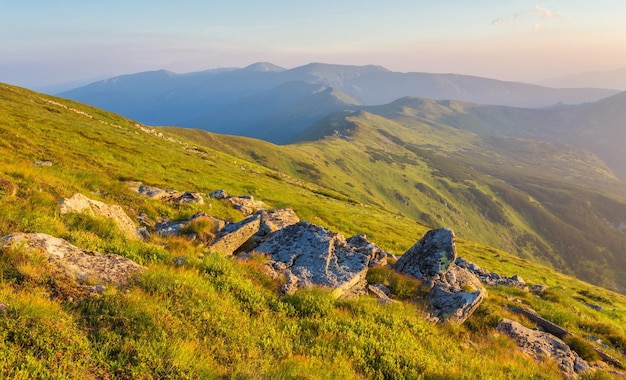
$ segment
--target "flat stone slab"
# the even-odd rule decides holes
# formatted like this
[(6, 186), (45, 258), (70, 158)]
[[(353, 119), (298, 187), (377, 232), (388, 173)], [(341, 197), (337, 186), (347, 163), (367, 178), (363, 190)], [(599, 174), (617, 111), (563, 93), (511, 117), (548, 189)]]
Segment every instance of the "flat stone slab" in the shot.
[(62, 239), (41, 233), (16, 233), (3, 237), (0, 241), (0, 249), (31, 249), (40, 252), (48, 261), (55, 268), (82, 283), (107, 285), (108, 284), (120, 285), (128, 282), (132, 276), (146, 268), (127, 258), (113, 254), (106, 254), (77, 247)]
[(322, 227), (306, 222), (299, 222), (279, 230), (272, 234), (255, 249), (252, 253), (267, 255), (270, 260), (267, 265), (269, 272), (277, 276), (282, 276), (287, 280), (283, 292), (290, 293), (301, 287), (322, 286), (336, 289), (338, 297), (365, 279), (369, 262), (369, 257), (348, 244), (342, 234), (334, 233)]

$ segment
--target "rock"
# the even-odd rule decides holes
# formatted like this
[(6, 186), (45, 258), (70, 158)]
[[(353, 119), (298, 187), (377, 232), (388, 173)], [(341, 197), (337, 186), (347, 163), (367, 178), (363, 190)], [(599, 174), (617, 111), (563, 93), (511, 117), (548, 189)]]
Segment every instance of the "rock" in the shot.
[(228, 225), (220, 232), (213, 243), (209, 247), (210, 250), (216, 252), (226, 255), (232, 255), (245, 243), (259, 231), (261, 224), (261, 217), (259, 214), (247, 218), (240, 222)]
[(261, 238), (286, 227), (300, 222), (300, 219), (291, 208), (284, 208), (286, 209), (264, 210), (260, 210), (256, 213), (261, 217), (261, 224), (256, 237)]
[(554, 360), (565, 377), (571, 379), (577, 378), (577, 374), (589, 370), (590, 365), (575, 352), (570, 349), (568, 345), (558, 338), (548, 333), (529, 329), (514, 321), (508, 319), (504, 319), (497, 325), (497, 330), (506, 334), (513, 338), (522, 351), (529, 355), (538, 361), (543, 361), (546, 357)]
[[(228, 225), (222, 229), (218, 235), (214, 244), (210, 248), (218, 252), (225, 254), (230, 255), (243, 251), (249, 253), (267, 236), (274, 232), (299, 222), (299, 218), (292, 209), (277, 209), (275, 210), (260, 210), (251, 216), (238, 223)], [(248, 257), (244, 254), (242, 258)]]
[(587, 306), (595, 310), (599, 311), (603, 310), (603, 307), (599, 305), (591, 303), (586, 303)]
[(486, 291), (482, 288), (472, 292), (464, 291), (454, 291), (453, 288), (440, 284), (436, 284), (432, 290), (429, 297), (433, 311), (433, 315), (442, 320), (457, 324), (462, 324), (478, 307), (486, 295)]
[(368, 240), (366, 234), (360, 234), (347, 239), (348, 244), (350, 244), (354, 249), (363, 254), (369, 257), (369, 265), (370, 267), (387, 265), (387, 259), (391, 254), (376, 245)]
[[(478, 277), (469, 270), (456, 264), (456, 254), (455, 237), (453, 231), (449, 229), (438, 229), (429, 231), (395, 263), (394, 267), (397, 271), (420, 279), (431, 289), (429, 300), (432, 311), (433, 320), (462, 324), (476, 309), (487, 295)], [(462, 265), (467, 261), (461, 261)]]
[(15, 249), (28, 248), (39, 251), (48, 261), (55, 268), (78, 281), (84, 283), (107, 285), (107, 284), (120, 285), (127, 283), (134, 275), (146, 268), (129, 259), (113, 254), (105, 254), (94, 251), (85, 250), (75, 246), (62, 239), (40, 233), (33, 234), (21, 233), (16, 233), (3, 237), (0, 241), (0, 246), (4, 249), (11, 248)]
[(61, 214), (72, 213), (84, 213), (112, 220), (124, 234), (127, 238), (134, 239), (141, 239), (134, 222), (127, 216), (120, 205), (111, 205), (98, 201), (90, 199), (79, 193), (69, 198), (63, 199), (60, 204), (60, 210)]
[(149, 198), (166, 201), (179, 196), (183, 193), (175, 190), (165, 190), (157, 187), (144, 185), (140, 185), (136, 192)]
[(225, 198), (225, 199), (232, 204), (234, 208), (241, 212), (243, 215), (247, 216), (251, 215), (258, 210), (267, 208), (267, 206), (264, 202), (260, 201), (256, 201), (252, 196), (229, 196)]
[(228, 194), (223, 190), (215, 190), (209, 194), (209, 197), (217, 199), (224, 199), (228, 197)]
[(398, 272), (410, 275), (426, 282), (432, 282), (432, 280), (443, 275), (454, 262), (456, 258), (455, 236), (451, 229), (444, 228), (429, 231), (397, 261), (394, 267)]
[(369, 257), (359, 252), (347, 243), (343, 236), (307, 222), (299, 222), (277, 231), (272, 234), (255, 249), (252, 253), (267, 255), (269, 259), (267, 266), (269, 273), (277, 277), (282, 277), (287, 281), (282, 290), (288, 293), (302, 287), (317, 286), (323, 286), (336, 289), (335, 295), (339, 297), (364, 280), (369, 262)]
[(531, 292), (536, 293), (543, 293), (548, 287), (545, 285), (539, 284), (535, 284), (530, 288)]
[(51, 166), (54, 164), (50, 161), (46, 161), (48, 160), (44, 161), (39, 161), (33, 162), (33, 165), (38, 166)]
[(0, 302), (0, 310), (5, 311), (9, 309), (8, 305), (4, 304), (6, 303)]
[(132, 191), (150, 198), (176, 204), (197, 204), (204, 205), (204, 199), (200, 193), (192, 192), (184, 192), (168, 189), (163, 189), (153, 186), (144, 185), (140, 182), (130, 181), (125, 183)]
[(367, 287), (367, 291), (371, 294), (378, 298), (379, 302), (385, 304), (394, 303), (398, 303), (398, 301), (391, 299), (391, 292), (389, 288), (382, 284), (368, 284)]
[(490, 286), (496, 286), (501, 285), (519, 288), (525, 291), (528, 291), (528, 287), (520, 275), (515, 275), (511, 277), (502, 276), (494, 272), (490, 272), (463, 258), (460, 257), (455, 260), (456, 265), (466, 269), (478, 277), (483, 284)]
[(178, 196), (174, 197), (171, 199), (169, 201), (175, 204), (195, 204), (204, 205), (204, 200), (200, 193), (190, 192), (185, 192)]

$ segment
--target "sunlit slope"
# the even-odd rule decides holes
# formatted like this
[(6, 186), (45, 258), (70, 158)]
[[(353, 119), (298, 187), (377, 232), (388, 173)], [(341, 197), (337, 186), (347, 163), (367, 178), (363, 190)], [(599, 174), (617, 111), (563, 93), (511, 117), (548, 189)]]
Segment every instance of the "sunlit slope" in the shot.
[(225, 151), (339, 191), (347, 196), (388, 209), (431, 226), (451, 226), (460, 236), (513, 252), (522, 257), (532, 258), (601, 285), (622, 290), (626, 285), (626, 256), (622, 253), (626, 247), (626, 235), (620, 227), (626, 212), (626, 203), (617, 190), (621, 183), (604, 163), (590, 152), (568, 145), (502, 137), (484, 137), (434, 121), (419, 118), (405, 112), (393, 120), (364, 111), (347, 111), (332, 116), (302, 137), (313, 141), (278, 147), (262, 141), (180, 129), (172, 131)]

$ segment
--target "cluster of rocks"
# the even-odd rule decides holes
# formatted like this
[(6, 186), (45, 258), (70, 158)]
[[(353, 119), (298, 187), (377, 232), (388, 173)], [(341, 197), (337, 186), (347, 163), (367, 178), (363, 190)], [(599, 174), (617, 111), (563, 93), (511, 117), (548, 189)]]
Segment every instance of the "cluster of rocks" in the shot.
[[(417, 278), (429, 289), (430, 321), (462, 324), (476, 309), (488, 294), (483, 285), (493, 286), (498, 285), (515, 287), (528, 291), (528, 286), (520, 276), (505, 277), (488, 271), (469, 261), (457, 256), (454, 232), (447, 228), (428, 231), (422, 238), (398, 259), (368, 240), (365, 235), (357, 235), (346, 239), (343, 235), (299, 219), (292, 209), (267, 210), (265, 204), (250, 197), (232, 197), (219, 189), (208, 196), (228, 201), (248, 217), (237, 223), (229, 223), (199, 212), (187, 221), (162, 221), (151, 226), (158, 234), (179, 235), (186, 226), (199, 220), (208, 220), (215, 228), (215, 239), (207, 243), (208, 250), (245, 259), (253, 255), (266, 256), (265, 270), (282, 283), (281, 290), (286, 294), (293, 294), (298, 288), (316, 286), (332, 288), (337, 297), (370, 293), (385, 303), (395, 302), (389, 289), (381, 284), (368, 284), (365, 278), (370, 267), (387, 266), (400, 273)], [(54, 268), (80, 283), (89, 284), (97, 290), (111, 284), (122, 285), (145, 268), (124, 257), (81, 249), (64, 240), (44, 234), (15, 233), (0, 239), (0, 249), (26, 248), (40, 252)], [(575, 378), (577, 373), (589, 370), (590, 366), (560, 339), (569, 333), (532, 312), (518, 307), (516, 311), (542, 327), (544, 331), (529, 329), (514, 321), (503, 319), (496, 329), (514, 338), (522, 351), (539, 360), (549, 357), (555, 360), (566, 378)], [(90, 199), (79, 193), (72, 197), (62, 200), (60, 205), (61, 213), (86, 213), (110, 219), (130, 238), (140, 238), (135, 224), (120, 207)], [(179, 192), (134, 183), (131, 187), (139, 194), (173, 203), (204, 203), (199, 193)], [(599, 352), (605, 361), (620, 366), (620, 362), (603, 352)], [(542, 292), (546, 286), (534, 285), (531, 291)], [(396, 263), (388, 264), (390, 257)]]
[(490, 286), (495, 286), (502, 285), (521, 289), (525, 291), (529, 291), (528, 285), (526, 283), (518, 274), (510, 277), (502, 276), (497, 273), (489, 271), (480, 267), (476, 264), (460, 257), (455, 260), (456, 265), (469, 271), (478, 277), (483, 284)]
[(524, 326), (519, 323), (505, 318), (497, 325), (497, 330), (513, 338), (522, 351), (538, 361), (543, 361), (549, 358), (555, 361), (566, 379), (576, 379), (578, 373), (589, 371), (592, 367), (564, 342), (557, 337), (547, 332), (530, 329)]
[(144, 185), (140, 182), (127, 182), (127, 186), (134, 192), (146, 196), (146, 197), (176, 204), (198, 204), (203, 205), (205, 202), (201, 194), (196, 192), (184, 192), (168, 189), (163, 189), (153, 186)]
[(208, 195), (211, 197), (217, 199), (225, 200), (229, 202), (232, 206), (246, 216), (250, 216), (256, 211), (265, 209), (268, 207), (264, 202), (256, 200), (251, 196), (231, 196), (227, 194), (224, 190), (215, 190)]

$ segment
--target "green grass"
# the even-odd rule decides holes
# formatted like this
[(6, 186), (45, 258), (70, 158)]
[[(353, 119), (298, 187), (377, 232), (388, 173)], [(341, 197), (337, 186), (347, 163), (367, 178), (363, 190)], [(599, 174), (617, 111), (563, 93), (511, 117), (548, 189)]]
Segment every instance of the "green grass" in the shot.
[[(547, 318), (562, 323), (580, 336), (598, 334), (610, 347), (609, 352), (624, 361), (626, 297), (555, 272), (547, 267), (473, 241), (458, 239), (459, 254), (489, 269), (505, 275), (521, 274), (529, 283), (542, 283), (552, 287), (547, 295), (537, 296), (502, 287), (489, 289), (490, 297), (463, 326), (434, 325), (426, 321), (418, 298), (423, 292), (418, 282), (384, 269), (372, 270), (369, 281), (387, 284), (402, 303), (383, 305), (369, 295), (353, 300), (337, 300), (325, 289), (301, 290), (291, 296), (279, 296), (277, 283), (263, 271), (263, 256), (242, 263), (207, 251), (197, 238), (153, 236), (145, 241), (128, 241), (111, 222), (92, 216), (59, 214), (58, 201), (79, 192), (104, 202), (118, 204), (133, 218), (143, 212), (154, 222), (161, 218), (183, 220), (200, 211), (232, 222), (244, 218), (225, 202), (206, 198), (206, 205), (170, 205), (132, 193), (124, 183), (131, 179), (166, 188), (206, 193), (221, 188), (234, 195), (252, 195), (274, 207), (292, 207), (301, 218), (345, 234), (367, 233), (369, 239), (391, 252), (401, 253), (417, 241), (428, 228), (404, 216), (376, 195), (379, 190), (371, 189), (370, 202), (329, 183), (326, 188), (215, 150), (209, 142), (199, 150), (146, 133), (131, 121), (100, 110), (5, 85), (0, 86), (0, 200), (0, 237), (15, 232), (42, 232), (61, 237), (83, 248), (119, 254), (148, 266), (146, 271), (129, 285), (94, 296), (68, 278), (60, 277), (41, 257), (24, 250), (6, 250), (0, 253), (0, 301), (10, 307), (0, 313), (0, 377), (8, 379), (185, 379), (210, 378), (397, 379), (405, 378), (444, 379), (505, 378), (520, 379), (560, 379), (555, 364), (538, 364), (515, 350), (513, 341), (492, 330), (498, 316), (520, 319), (505, 308), (520, 298)], [(211, 239), (212, 225), (198, 222), (185, 232)], [(355, 188), (363, 188), (354, 178), (345, 178), (338, 169), (336, 184), (351, 182)], [(32, 162), (47, 159), (53, 166), (34, 166)], [(603, 310), (590, 309), (584, 301), (602, 305)], [(439, 189), (438, 182), (427, 180), (429, 187)]]

